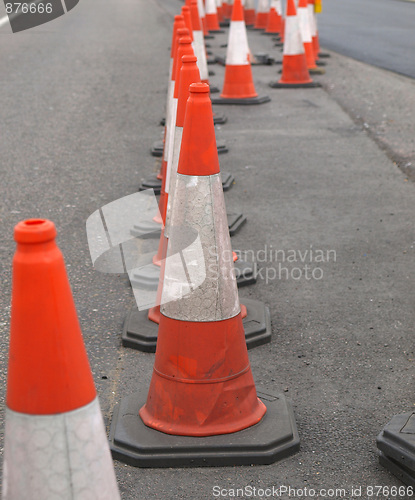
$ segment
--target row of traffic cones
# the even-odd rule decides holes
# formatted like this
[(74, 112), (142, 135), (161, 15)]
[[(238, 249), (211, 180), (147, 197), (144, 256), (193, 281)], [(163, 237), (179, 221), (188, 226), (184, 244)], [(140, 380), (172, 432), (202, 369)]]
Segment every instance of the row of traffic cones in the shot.
[[(169, 149), (164, 183), (166, 195), (158, 255), (160, 266), (156, 305), (149, 312), (133, 310), (126, 319), (123, 335), (123, 345), (146, 351), (156, 350), (153, 374), (148, 392), (144, 389), (123, 399), (115, 410), (110, 432), (111, 449), (115, 458), (128, 464), (145, 467), (206, 466), (271, 463), (298, 450), (299, 440), (291, 405), (283, 396), (256, 390), (246, 349), (270, 341), (269, 309), (255, 300), (239, 302), (236, 278), (216, 142), (212, 103), (255, 104), (261, 103), (253, 85), (241, 0), (234, 0), (224, 88), (219, 99), (211, 99), (209, 85), (201, 80), (196, 67), (197, 56), (178, 51), (176, 80), (178, 103), (169, 119), (176, 117), (175, 127), (170, 128), (171, 136), (164, 147)], [(250, 324), (257, 326), (261, 311), (266, 330), (252, 333)], [(184, 38), (179, 36), (178, 47), (184, 43)]]
[[(283, 396), (256, 390), (247, 353), (249, 338), (243, 320), (252, 305), (240, 306), (225, 206), (209, 87), (203, 59), (204, 50), (196, 54), (195, 19), (189, 31), (189, 14), (195, 6), (195, 0), (175, 23), (172, 46), (171, 75), (168, 96), (161, 182), (161, 226), (159, 251), (154, 261), (160, 265), (159, 291), (160, 303), (152, 311), (152, 321), (157, 325), (157, 347), (153, 375), (148, 393), (143, 390), (124, 399), (115, 410), (110, 435), (112, 455), (129, 464), (144, 466), (267, 464), (293, 453), (298, 449), (299, 440), (291, 405)], [(15, 227), (16, 252), (13, 263), (13, 287), (4, 456), (3, 498), (81, 498), (117, 499), (119, 495), (95, 389), (61, 253), (55, 243), (56, 231), (52, 222), (41, 219), (23, 221)], [(239, 0), (234, 0), (225, 81), (220, 102), (261, 103), (252, 83), (243, 11)], [(200, 253), (187, 260), (187, 273), (192, 279), (187, 288), (183, 281), (178, 294), (177, 254), (185, 255), (187, 248), (199, 248)], [(203, 29), (212, 29), (210, 3)], [(269, 341), (268, 333), (258, 335), (254, 345)], [(197, 247), (188, 246), (190, 236), (198, 243)]]

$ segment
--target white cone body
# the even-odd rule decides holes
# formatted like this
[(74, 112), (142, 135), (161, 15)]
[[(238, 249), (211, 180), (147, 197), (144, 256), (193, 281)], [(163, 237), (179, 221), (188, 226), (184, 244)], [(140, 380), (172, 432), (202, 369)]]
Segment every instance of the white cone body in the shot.
[(203, 32), (199, 30), (195, 31), (194, 29), (193, 34), (193, 48), (195, 55), (197, 58), (197, 64), (200, 74), (201, 80), (207, 82), (208, 80), (208, 71), (205, 45)]
[(316, 17), (313, 4), (308, 4), (308, 8), (309, 18), (311, 33), (312, 38), (314, 38), (317, 34), (317, 28)]
[(247, 10), (255, 10), (255, 0), (244, 0), (243, 5), (244, 9)]
[(201, 20), (205, 17), (205, 10), (203, 0), (198, 0), (198, 8), (199, 16)]
[(2, 500), (115, 500), (120, 499), (108, 443), (98, 401), (96, 398), (92, 403), (73, 411), (54, 415), (30, 415), (14, 412), (6, 407), (3, 484)]
[(297, 12), (298, 21), (300, 29), (301, 36), (303, 43), (312, 43), (312, 37), (310, 25), (309, 20), (309, 16), (308, 7), (298, 7)]
[[(172, 101), (171, 112), (165, 140), (166, 140), (165, 151), (167, 148), (167, 155), (164, 159), (167, 161), (166, 168), (165, 191), (168, 195), (169, 194), (171, 171), (171, 167), (172, 163), (174, 139), (176, 118), (177, 114), (178, 100), (177, 98), (172, 97)], [(173, 87), (173, 92), (175, 91)], [(174, 87), (174, 83), (172, 86)]]
[(222, 0), (216, 0), (216, 7), (218, 8), (222, 7), (222, 2), (223, 4)]
[(270, 7), (269, 4), (269, 0), (258, 0), (257, 11), (257, 13), (265, 13), (269, 12)]
[(206, 14), (217, 14), (216, 1), (214, 0), (206, 0), (205, 9), (206, 7)]
[(226, 65), (236, 66), (247, 65), (249, 64), (249, 53), (250, 53), (247, 36), (245, 22), (243, 21), (232, 21), (230, 26), (227, 51), (226, 56)]
[(283, 52), (284, 55), (298, 55), (304, 53), (304, 48), (302, 38), (300, 31), (298, 16), (286, 16), (285, 23), (285, 32)]
[(169, 188), (169, 194), (167, 206), (166, 219), (164, 234), (168, 238), (169, 232), (171, 209), (174, 198), (174, 194), (176, 182), (178, 165), (180, 153), (183, 131), (183, 127), (177, 127), (176, 125), (175, 130), (173, 148), (173, 153), (170, 171)]
[[(240, 308), (236, 282), (233, 267), (233, 259), (220, 174), (208, 176), (188, 176), (177, 173), (175, 192), (171, 212), (171, 220), (166, 261), (161, 311), (164, 316), (179, 320), (196, 322), (219, 321), (231, 318), (239, 314)], [(187, 267), (183, 270), (183, 261)], [(217, 248), (221, 250), (218, 255)]]
[(276, 9), (277, 14), (281, 16), (282, 14), (282, 7), (281, 0), (271, 0), (271, 6), (270, 4), (271, 9), (272, 7)]

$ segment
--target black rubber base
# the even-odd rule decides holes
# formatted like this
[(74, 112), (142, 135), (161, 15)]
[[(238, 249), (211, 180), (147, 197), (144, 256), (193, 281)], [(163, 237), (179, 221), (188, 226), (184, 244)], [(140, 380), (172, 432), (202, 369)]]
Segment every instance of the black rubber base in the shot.
[[(135, 237), (143, 239), (154, 238), (160, 238), (161, 230), (161, 224), (158, 223), (152, 220), (147, 222), (134, 225), (130, 230), (130, 234)], [(227, 213), (228, 221), (228, 226), (231, 236), (235, 235), (238, 231), (243, 225), (247, 221), (246, 216), (240, 213)], [(224, 191), (228, 190), (233, 182), (233, 178), (229, 183), (229, 187), (223, 187)]]
[(228, 224), (230, 236), (232, 236), (236, 234), (239, 230), (246, 222), (248, 218), (241, 213), (228, 213), (227, 216), (228, 220)]
[[(220, 90), (217, 86), (211, 85), (209, 85), (209, 89), (211, 94), (218, 93), (220, 92)], [(219, 150), (218, 148), (218, 152), (219, 154)]]
[[(160, 267), (152, 264), (138, 269), (130, 275), (130, 279), (131, 285), (136, 288), (151, 291), (151, 290), (155, 291), (158, 287), (160, 271)], [(257, 267), (256, 263), (252, 263), (239, 259), (234, 263), (235, 269), (236, 279), (238, 287), (242, 287), (256, 283), (257, 277)]]
[(319, 52), (318, 55), (319, 58), (329, 58), (332, 56), (328, 53), (323, 53)]
[(319, 82), (314, 82), (299, 84), (291, 84), (276, 82), (270, 82), (269, 85), (272, 88), (282, 88), (286, 89), (290, 88), (294, 89), (295, 88), (317, 88), (322, 86)]
[(251, 62), (251, 65), (255, 66), (256, 65), (272, 65), (275, 63), (275, 59), (264, 53), (260, 53), (258, 54), (254, 54), (255, 62)]
[(410, 477), (415, 485), (415, 412), (406, 413), (394, 416), (391, 421), (387, 424), (377, 438), (377, 447), (383, 453), (386, 464), (386, 459), (393, 469), (395, 470), (399, 467), (405, 475)]
[(269, 96), (261, 96), (263, 97), (256, 96), (258, 97), (248, 98), (239, 99), (223, 98), (221, 97), (212, 99), (212, 104), (220, 104), (229, 105), (227, 104), (236, 105), (256, 105), (265, 103), (270, 102)]
[(209, 30), (209, 33), (214, 34), (212, 35), (217, 34), (225, 33), (225, 30), (224, 30), (218, 29), (220, 30)]
[[(164, 142), (162, 141), (157, 141), (153, 143), (151, 150), (151, 152), (152, 156), (157, 157), (162, 157), (164, 148)], [(221, 154), (226, 153), (229, 151), (226, 145), (223, 141), (216, 141), (218, 154)], [(219, 88), (218, 90), (217, 87), (211, 87), (210, 92), (219, 92)]]
[(214, 120), (214, 125), (223, 124), (225, 124), (227, 121), (227, 116), (223, 114), (221, 114), (214, 112), (213, 118)]
[(405, 484), (409, 486), (415, 487), (415, 476), (413, 471), (411, 471), (396, 461), (386, 456), (382, 453), (380, 453), (379, 458), (379, 463)]
[[(222, 114), (214, 113), (213, 120), (214, 118), (214, 124), (216, 125), (221, 124), (225, 124), (227, 121), (227, 119), (226, 115)], [(163, 126), (165, 126), (165, 118), (162, 118), (160, 121), (160, 125)]]
[(199, 437), (175, 436), (163, 433), (145, 426), (138, 414), (140, 408), (145, 404), (147, 397), (147, 389), (140, 389), (140, 391), (124, 398), (114, 409), (109, 438), (113, 458), (129, 465), (140, 467), (187, 467), (252, 465), (254, 464), (267, 465), (292, 455), (299, 450), (300, 443), (294, 415), (291, 403), (281, 395), (272, 395), (268, 389), (257, 390), (258, 396), (267, 407), (267, 412), (259, 423), (241, 431), (217, 436)]
[(153, 189), (155, 195), (159, 195), (161, 191), (161, 180), (157, 178), (157, 174), (155, 172), (152, 176), (146, 179), (141, 183), (139, 187), (139, 191), (142, 191), (148, 189)]
[(213, 39), (215, 38), (214, 35), (209, 34), (205, 34), (207, 35), (204, 35), (204, 39), (206, 40), (209, 39)]
[(283, 47), (284, 43), (283, 45), (283, 42), (277, 41), (278, 42), (274, 43), (274, 47)]
[(319, 74), (321, 75), (326, 73), (324, 72), (326, 72), (324, 68), (317, 67), (317, 68), (310, 69), (308, 70), (310, 74)]
[[(124, 322), (122, 334), (122, 346), (146, 352), (155, 352), (156, 348), (158, 332), (158, 324), (148, 319), (148, 310), (139, 311), (137, 307), (133, 307), (128, 314)], [(262, 302), (252, 299), (247, 299), (243, 298), (241, 302), (247, 309), (247, 316), (243, 319), (243, 323), (247, 348), (250, 349), (271, 342), (271, 321), (269, 308)]]
[(216, 63), (222, 66), (225, 66), (226, 64), (226, 58), (221, 56), (216, 56)]
[(230, 25), (230, 20), (226, 20), (224, 21), (223, 21), (219, 23), (220, 27), (229, 27)]
[(327, 64), (327, 63), (323, 61), (317, 60), (316, 63), (317, 66), (326, 66)]

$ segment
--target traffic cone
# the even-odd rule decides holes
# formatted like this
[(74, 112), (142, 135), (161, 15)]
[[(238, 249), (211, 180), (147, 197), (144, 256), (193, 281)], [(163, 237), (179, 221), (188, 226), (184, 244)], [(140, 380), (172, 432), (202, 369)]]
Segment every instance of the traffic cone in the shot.
[(269, 0), (258, 0), (258, 4), (256, 13), (256, 17), (254, 27), (254, 29), (265, 29), (267, 26), (269, 14), (270, 7), (269, 4)]
[(224, 84), (220, 98), (211, 99), (213, 104), (242, 104), (246, 105), (255, 104), (260, 104), (271, 101), (268, 96), (259, 97), (257, 93), (253, 82), (251, 65), (249, 61), (249, 49), (241, 0), (235, 0), (233, 10), (229, 34), (227, 50)]
[(300, 31), (299, 21), (296, 10), (294, 0), (287, 0), (287, 7), (285, 21), (285, 33), (283, 53), (282, 72), (282, 78), (277, 82), (272, 82), (268, 85), (273, 88), (302, 88), (317, 87), (322, 86), (317, 82), (313, 82), (310, 77), (307, 67), (307, 63)]
[[(169, 170), (168, 208), (164, 219), (166, 227), (161, 233), (157, 257), (161, 263), (165, 257), (163, 252), (170, 222), (171, 206), (174, 200), (177, 171), (181, 144), (186, 105), (189, 94), (189, 87), (191, 83), (200, 82), (200, 78), (195, 57), (190, 55), (184, 55), (180, 75), (175, 82), (179, 82), (178, 95), (178, 100), (173, 152), (170, 162), (171, 166)], [(135, 306), (127, 316), (123, 326), (122, 341), (124, 346), (147, 352), (154, 352), (156, 348), (159, 316), (156, 312), (156, 308), (152, 308), (147, 315), (145, 310), (139, 312)], [(247, 298), (244, 310), (243, 322), (248, 349), (270, 341), (271, 337), (270, 317), (267, 309), (262, 302)], [(155, 291), (163, 281), (163, 270), (150, 265), (132, 273), (130, 277), (131, 284), (136, 293), (140, 293), (143, 289)], [(234, 260), (235, 271), (239, 287), (255, 283), (257, 271), (256, 266), (241, 259)], [(240, 219), (235, 219), (238, 226), (232, 229), (236, 230), (247, 220), (241, 213)], [(228, 227), (230, 218), (227, 213)]]
[(213, 33), (223, 33), (223, 30), (220, 29), (218, 17), (216, 4), (216, 0), (206, 0), (205, 11), (206, 29), (207, 27), (208, 32)]
[(255, 4), (255, 0), (245, 0), (244, 6), (244, 15), (245, 25), (248, 27), (254, 26), (256, 17)]
[[(201, 466), (268, 464), (296, 452), (300, 444), (291, 405), (281, 396), (268, 395), (258, 398), (248, 358), (236, 285), (232, 268), (230, 240), (227, 235), (225, 212), (208, 85), (200, 83), (191, 85), (187, 106), (171, 220), (163, 293), (158, 342), (152, 379), (147, 396), (142, 392), (129, 396), (123, 400), (114, 413), (110, 434), (113, 457), (132, 465), (146, 467)], [(193, 254), (188, 269), (193, 281), (202, 284), (190, 292), (177, 274), (177, 259), (168, 260), (187, 244), (185, 240), (191, 235), (200, 243), (200, 251)]]
[(411, 411), (402, 414), (396, 415), (388, 423), (380, 433), (377, 438), (377, 446), (380, 451), (379, 460), (380, 464), (386, 468), (406, 485), (415, 487), (415, 413)]
[(316, 0), (308, 0), (310, 5), (308, 5), (310, 12), (311, 23), (312, 35), (313, 47), (316, 61), (318, 65), (325, 65), (325, 63), (321, 62), (319, 58), (326, 58), (330, 57), (330, 54), (320, 52), (320, 48), (318, 31), (317, 24), (317, 18), (316, 13), (321, 11), (321, 3), (317, 4)]
[(280, 34), (282, 21), (281, 14), (281, 0), (272, 0), (269, 14), (268, 23), (264, 34), (269, 34), (276, 35)]
[(318, 68), (315, 60), (314, 53), (312, 38), (311, 25), (310, 12), (308, 8), (308, 0), (299, 0), (297, 14), (299, 22), (301, 37), (302, 37), (305, 54), (306, 56), (307, 68), (310, 74), (324, 74), (325, 72), (323, 68)]
[(9, 358), (6, 405), (2, 498), (6, 500), (68, 498), (74, 499), (95, 498), (112, 500), (120, 498), (96, 392), (61, 252), (55, 243), (56, 229), (51, 220), (31, 219), (18, 223), (13, 233), (18, 246), (13, 261), (13, 282)]

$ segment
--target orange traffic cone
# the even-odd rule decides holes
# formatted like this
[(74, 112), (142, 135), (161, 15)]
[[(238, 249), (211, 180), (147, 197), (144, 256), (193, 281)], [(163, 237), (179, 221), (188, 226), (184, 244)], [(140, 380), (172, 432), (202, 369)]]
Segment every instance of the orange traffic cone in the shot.
[(273, 0), (271, 4), (269, 15), (268, 22), (265, 32), (267, 34), (277, 35), (280, 34), (282, 28), (281, 7), (281, 0)]
[(256, 17), (254, 27), (254, 29), (264, 29), (267, 27), (270, 7), (269, 4), (269, 0), (258, 0), (258, 4), (256, 13)]
[(223, 5), (222, 0), (216, 0), (216, 6), (217, 12), (218, 22), (221, 23), (224, 21), (223, 9)]
[(3, 481), (3, 500), (65, 498), (96, 498), (112, 500), (120, 499), (104, 426), (68, 280), (62, 255), (55, 242), (56, 231), (53, 223), (47, 220), (31, 219), (17, 224), (14, 232), (17, 248), (13, 262), (13, 284), (6, 410)]
[[(181, 147), (186, 105), (189, 95), (189, 87), (191, 83), (200, 82), (200, 77), (196, 62), (196, 57), (189, 55), (184, 55), (182, 59), (182, 66), (179, 74), (176, 78), (176, 87), (178, 81), (178, 89), (177, 93), (178, 99), (173, 151), (169, 171), (168, 205), (165, 220), (165, 229), (160, 238), (159, 251), (157, 255), (162, 263), (165, 256), (165, 237), (168, 237), (171, 215), (171, 208), (174, 198), (178, 164)], [(122, 341), (124, 346), (148, 352), (154, 352), (156, 348), (159, 317), (159, 307), (152, 308), (146, 317), (146, 311), (139, 311), (134, 307), (128, 314), (124, 323), (122, 335)], [(243, 322), (248, 349), (267, 343), (271, 340), (271, 328), (269, 312), (262, 302), (244, 298), (244, 307)], [(241, 259), (237, 259), (234, 263), (238, 287), (256, 283), (256, 267)], [(149, 274), (153, 268), (146, 266), (144, 274), (135, 273), (129, 278), (136, 294), (141, 292), (150, 281)], [(159, 290), (164, 278), (162, 270), (158, 273), (151, 274), (151, 281), (155, 289), (158, 284)], [(231, 217), (227, 213), (228, 226), (234, 231), (245, 222), (246, 218), (236, 220), (234, 224), (230, 226)]]
[(312, 37), (311, 25), (310, 12), (308, 6), (308, 0), (299, 0), (297, 12), (298, 20), (299, 20), (300, 32), (302, 37), (307, 64), (308, 69), (310, 74), (324, 74), (325, 70), (317, 67), (315, 57), (313, 44)]
[[(171, 220), (157, 349), (152, 379), (147, 397), (142, 392), (125, 398), (117, 409), (111, 425), (110, 439), (113, 456), (132, 465), (149, 467), (238, 465), (258, 463), (263, 464), (271, 463), (296, 451), (299, 445), (295, 422), (291, 407), (282, 396), (264, 395), (263, 400), (258, 398), (248, 358), (235, 279), (233, 275), (230, 240), (226, 228), (226, 220), (208, 84), (191, 84), (189, 99), (187, 105)], [(199, 283), (192, 291), (181, 279), (176, 254), (179, 250), (188, 256), (188, 271), (193, 283)], [(192, 239), (196, 243), (191, 254), (187, 255), (188, 243)]]
[(272, 82), (268, 85), (273, 88), (300, 88), (317, 87), (321, 85), (312, 81), (307, 68), (307, 63), (302, 40), (299, 23), (294, 0), (287, 0), (287, 6), (285, 22), (285, 33), (283, 53), (282, 72), (282, 78), (277, 82)]
[(245, 0), (244, 7), (244, 16), (245, 24), (248, 28), (248, 26), (253, 26), (255, 23), (256, 16), (255, 5), (255, 0)]
[[(317, 5), (316, 0), (308, 0), (309, 2), (308, 6), (310, 13), (311, 25), (313, 46), (315, 58), (318, 65), (324, 65), (326, 63), (320, 62), (320, 58), (326, 58), (330, 57), (330, 54), (320, 52), (320, 48), (318, 31), (317, 24), (317, 18), (316, 14), (318, 9)], [(319, 4), (319, 5), (321, 9), (321, 4)]]
[(271, 101), (268, 96), (259, 97), (257, 93), (253, 82), (251, 65), (249, 59), (249, 49), (242, 5), (240, 0), (235, 0), (233, 10), (229, 34), (226, 61), (224, 84), (220, 98), (212, 99), (212, 103), (217, 104), (246, 104), (245, 105), (265, 103)]
[(206, 0), (205, 9), (205, 13), (206, 27), (208, 32), (215, 33), (221, 33), (224, 31), (220, 29), (218, 17), (216, 4), (216, 0)]

